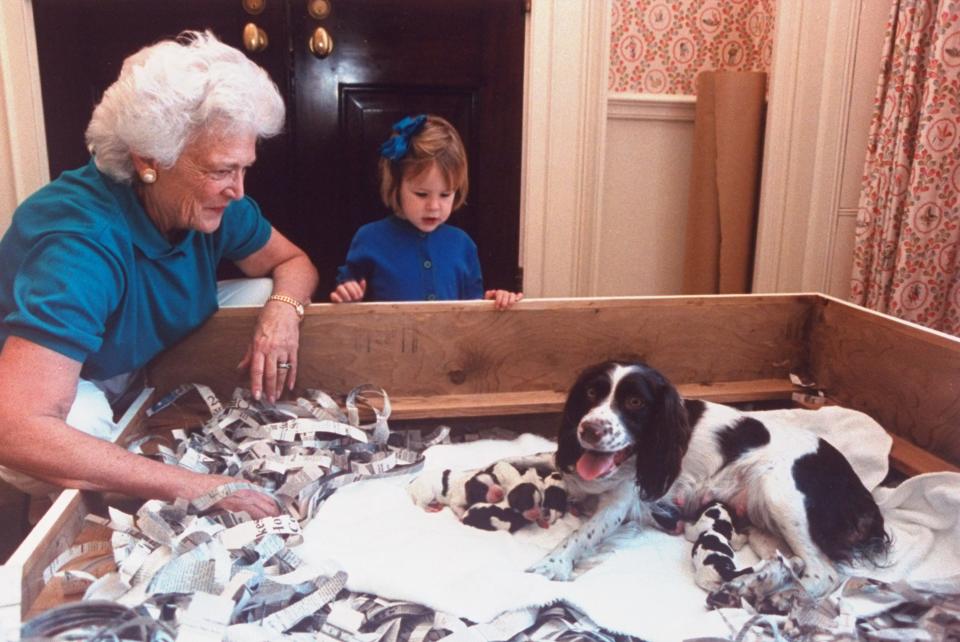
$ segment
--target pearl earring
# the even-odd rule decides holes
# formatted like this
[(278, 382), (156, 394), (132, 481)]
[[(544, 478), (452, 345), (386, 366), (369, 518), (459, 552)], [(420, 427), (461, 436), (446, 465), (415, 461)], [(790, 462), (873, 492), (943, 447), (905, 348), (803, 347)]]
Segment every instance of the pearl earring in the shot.
[(141, 181), (146, 184), (152, 184), (156, 182), (157, 176), (156, 171), (151, 168), (147, 168), (142, 171), (140, 175)]

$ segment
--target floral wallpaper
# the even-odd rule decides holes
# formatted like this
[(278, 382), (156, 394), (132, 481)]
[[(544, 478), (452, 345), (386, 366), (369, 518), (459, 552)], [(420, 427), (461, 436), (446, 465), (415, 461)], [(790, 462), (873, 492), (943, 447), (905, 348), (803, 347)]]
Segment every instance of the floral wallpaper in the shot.
[(611, 0), (611, 44), (608, 88), (610, 92), (631, 93), (695, 94), (695, 76), (702, 70), (769, 71), (771, 58), (774, 18), (774, 0)]

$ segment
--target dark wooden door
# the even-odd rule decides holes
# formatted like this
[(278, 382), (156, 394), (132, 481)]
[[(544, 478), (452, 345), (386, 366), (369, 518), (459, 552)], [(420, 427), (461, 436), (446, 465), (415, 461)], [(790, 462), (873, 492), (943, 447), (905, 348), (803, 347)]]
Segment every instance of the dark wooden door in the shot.
[[(524, 18), (522, 0), (327, 0), (329, 14), (321, 20), (310, 15), (307, 0), (264, 0), (262, 13), (250, 15), (237, 0), (33, 0), (51, 175), (82, 165), (88, 158), (82, 137), (92, 110), (103, 91), (117, 76), (123, 59), (143, 45), (191, 29), (211, 29), (226, 43), (242, 49), (242, 31), (249, 21), (263, 29), (270, 42), (265, 50), (247, 54), (269, 72), (287, 101), (288, 115), (285, 134), (260, 145), (257, 163), (248, 175), (247, 192), (260, 203), (273, 224), (309, 252), (321, 272), (319, 298), (324, 300), (357, 226), (388, 213), (379, 200), (376, 176), (377, 146), (388, 136), (391, 124), (408, 113), (432, 112), (448, 118), (460, 131), (469, 155), (471, 188), (467, 205), (452, 216), (451, 223), (465, 228), (478, 244), (486, 287), (518, 288), (518, 268)], [(308, 40), (320, 26), (333, 38), (332, 54), (320, 60), (308, 50)]]
[[(380, 202), (376, 171), (378, 145), (388, 136), (391, 124), (408, 114), (435, 113), (448, 119), (461, 133), (470, 163), (470, 188), (467, 205), (451, 216), (451, 223), (465, 229), (478, 244), (486, 287), (517, 288), (522, 115), (524, 5), (519, 0), (332, 0), (330, 16), (319, 21), (306, 15), (293, 25), (297, 128), (294, 146), (300, 198), (297, 238), (313, 238), (319, 243), (309, 249), (324, 278), (331, 279), (356, 228), (389, 212)], [(308, 50), (307, 41), (318, 27), (326, 30), (334, 43), (331, 55), (319, 60)]]

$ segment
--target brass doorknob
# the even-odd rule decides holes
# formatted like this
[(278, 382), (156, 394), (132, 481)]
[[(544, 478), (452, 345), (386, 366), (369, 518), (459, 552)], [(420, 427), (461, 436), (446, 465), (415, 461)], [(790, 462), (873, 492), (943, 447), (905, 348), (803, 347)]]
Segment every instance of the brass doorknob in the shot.
[(324, 27), (317, 27), (313, 32), (308, 42), (308, 47), (311, 53), (316, 57), (320, 59), (326, 58), (333, 50), (334, 45), (332, 37)]
[(268, 38), (265, 31), (254, 23), (250, 22), (244, 26), (242, 37), (245, 48), (250, 52), (255, 53), (262, 51), (268, 47)]

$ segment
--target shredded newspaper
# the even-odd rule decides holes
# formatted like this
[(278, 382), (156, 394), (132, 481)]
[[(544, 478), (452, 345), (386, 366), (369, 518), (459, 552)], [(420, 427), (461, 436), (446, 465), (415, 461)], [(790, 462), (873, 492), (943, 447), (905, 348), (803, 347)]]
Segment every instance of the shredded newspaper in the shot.
[[(302, 528), (331, 494), (353, 481), (415, 472), (423, 468), (423, 451), (432, 445), (451, 442), (450, 428), (441, 426), (426, 436), (417, 431), (389, 431), (390, 402), (384, 390), (367, 385), (352, 390), (341, 405), (323, 391), (312, 390), (294, 403), (271, 404), (255, 401), (248, 392), (239, 388), (225, 404), (205, 385), (181, 385), (150, 408), (148, 416), (156, 415), (193, 390), (200, 394), (211, 417), (192, 430), (174, 429), (175, 446), (160, 442), (155, 434), (139, 439), (128, 447), (133, 452), (200, 472), (227, 475), (238, 479), (192, 501), (148, 501), (133, 515), (111, 507), (107, 517), (91, 515), (86, 519), (111, 531), (110, 539), (75, 545), (56, 558), (43, 573), (45, 582), (56, 581), (65, 595), (82, 595), (82, 600), (48, 610), (21, 625), (21, 639), (65, 640), (234, 641), (291, 640), (338, 642), (420, 642), (446, 639), (475, 640), (631, 642), (637, 638), (604, 632), (583, 614), (565, 605), (506, 613), (489, 623), (474, 623), (421, 605), (346, 591), (347, 575), (334, 564), (321, 569), (302, 562), (290, 547), (300, 543)], [(282, 513), (278, 517), (254, 520), (247, 514), (215, 510), (218, 500), (245, 487), (270, 494)]]

